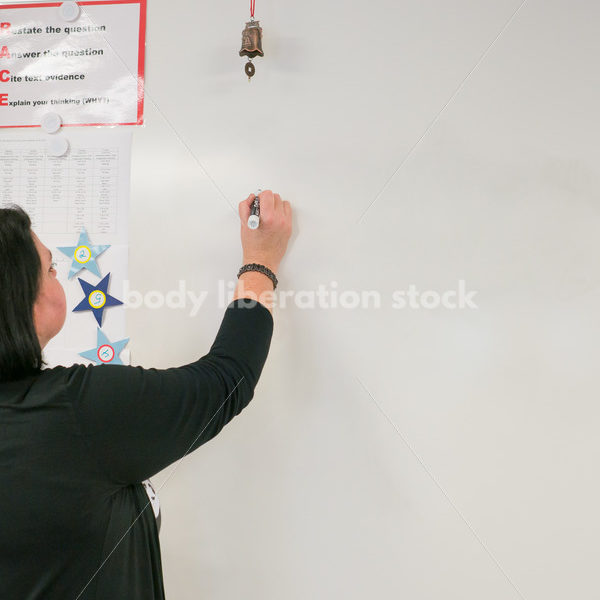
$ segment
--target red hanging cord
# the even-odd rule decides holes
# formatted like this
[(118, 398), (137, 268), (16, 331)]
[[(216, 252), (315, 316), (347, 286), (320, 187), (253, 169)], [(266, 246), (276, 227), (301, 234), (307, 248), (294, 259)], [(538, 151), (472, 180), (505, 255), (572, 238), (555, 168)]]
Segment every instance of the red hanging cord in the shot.
[(255, 4), (255, 0), (250, 0), (250, 8), (251, 16), (254, 17)]

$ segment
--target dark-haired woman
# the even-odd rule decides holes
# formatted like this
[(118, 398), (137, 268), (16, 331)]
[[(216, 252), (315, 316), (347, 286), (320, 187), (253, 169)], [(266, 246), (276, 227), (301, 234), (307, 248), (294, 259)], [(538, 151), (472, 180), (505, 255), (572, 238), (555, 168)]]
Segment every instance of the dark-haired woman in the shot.
[[(164, 370), (114, 365), (43, 368), (42, 349), (61, 329), (66, 316), (65, 295), (52, 263), (52, 255), (31, 229), (29, 217), (18, 208), (0, 209), (0, 597), (4, 600), (159, 600), (164, 596), (157, 522), (142, 482), (211, 439), (250, 402), (268, 354), (273, 328), (272, 305), (273, 280), (259, 270), (242, 273), (232, 301), (227, 307), (214, 343), (207, 354), (184, 366)], [(276, 274), (291, 233), (291, 206), (269, 190), (260, 193), (261, 226), (253, 231), (246, 226), (254, 195), (239, 203), (244, 264), (260, 263)]]

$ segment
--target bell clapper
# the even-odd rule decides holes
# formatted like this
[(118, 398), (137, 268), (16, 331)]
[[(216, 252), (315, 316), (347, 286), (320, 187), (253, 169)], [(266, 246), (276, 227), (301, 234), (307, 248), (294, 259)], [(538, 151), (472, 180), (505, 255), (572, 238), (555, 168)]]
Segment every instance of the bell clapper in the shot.
[(247, 74), (249, 82), (250, 82), (251, 77), (255, 74), (255, 68), (252, 62), (251, 58), (249, 58), (248, 61), (245, 66), (245, 73)]

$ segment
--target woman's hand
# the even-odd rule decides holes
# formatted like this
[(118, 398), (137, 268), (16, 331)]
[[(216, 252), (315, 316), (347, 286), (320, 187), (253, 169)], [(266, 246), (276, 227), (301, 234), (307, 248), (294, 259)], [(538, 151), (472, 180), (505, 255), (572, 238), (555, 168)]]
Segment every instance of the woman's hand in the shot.
[(280, 194), (274, 194), (270, 189), (260, 192), (260, 223), (258, 229), (250, 229), (247, 224), (255, 194), (250, 194), (247, 198), (239, 203), (239, 213), (241, 221), (241, 238), (243, 253), (243, 264), (254, 263), (263, 264), (276, 274), (280, 263), (286, 251), (288, 242), (292, 231), (292, 212), (290, 202), (281, 200)]

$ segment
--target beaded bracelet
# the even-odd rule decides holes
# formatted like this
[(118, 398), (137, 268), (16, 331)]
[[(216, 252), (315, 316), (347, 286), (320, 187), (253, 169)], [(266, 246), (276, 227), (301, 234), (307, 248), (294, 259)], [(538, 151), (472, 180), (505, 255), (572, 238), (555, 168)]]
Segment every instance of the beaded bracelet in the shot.
[(237, 275), (238, 279), (243, 272), (252, 271), (257, 271), (262, 273), (269, 277), (273, 281), (274, 289), (277, 287), (278, 281), (274, 273), (267, 267), (263, 265), (256, 263), (250, 263), (241, 267)]

